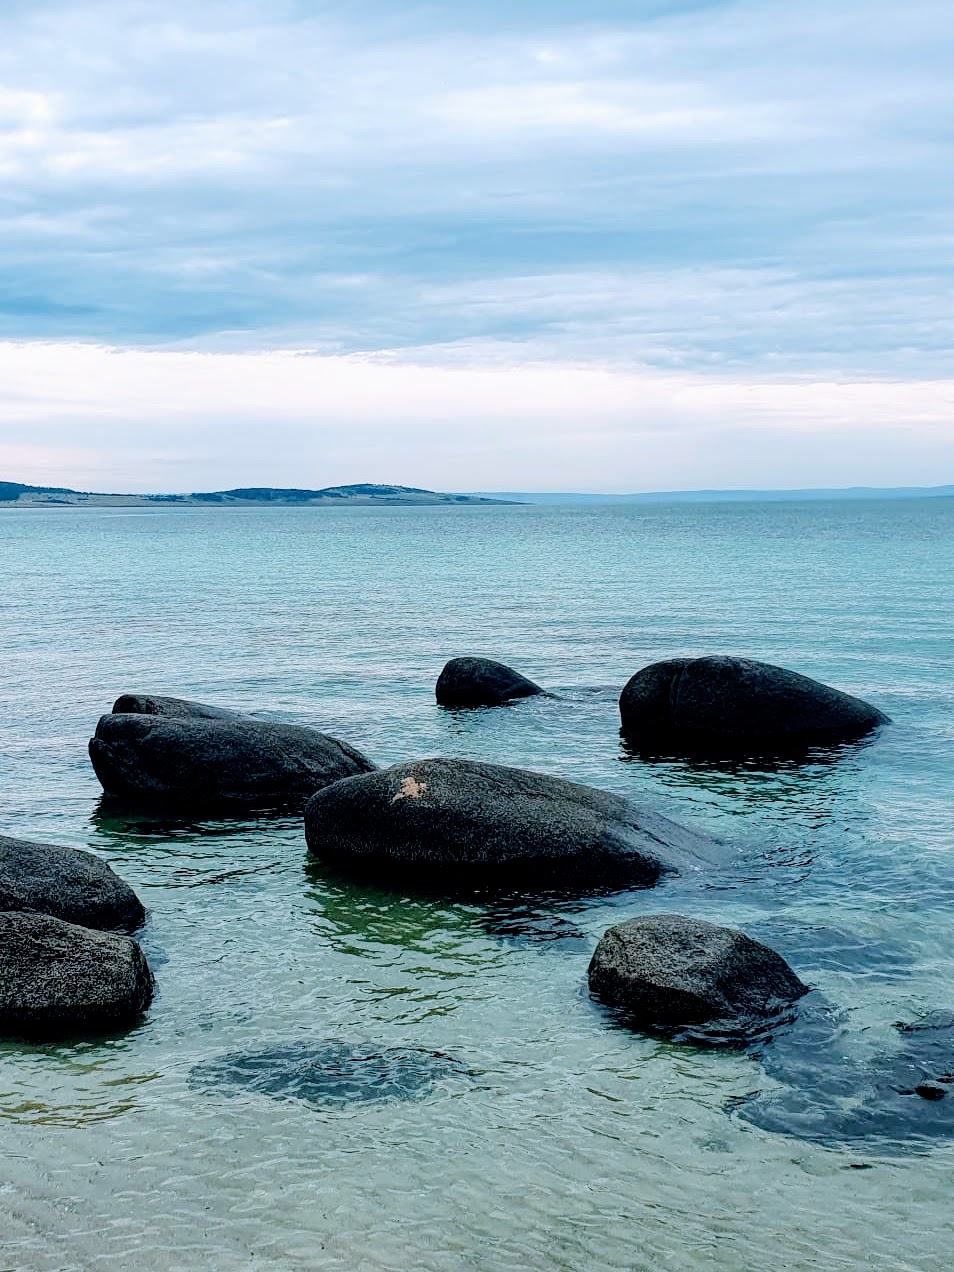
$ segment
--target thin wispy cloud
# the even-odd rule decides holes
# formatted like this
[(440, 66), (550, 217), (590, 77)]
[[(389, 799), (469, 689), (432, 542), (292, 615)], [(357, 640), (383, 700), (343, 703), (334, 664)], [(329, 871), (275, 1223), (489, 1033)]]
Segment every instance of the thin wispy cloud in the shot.
[[(203, 389), (199, 416), (162, 385), (163, 353), (206, 352), (224, 382), (243, 356), (257, 384), (264, 350), (323, 353), (330, 385), (350, 358), (373, 358), (393, 411), (379, 411), (380, 443), (390, 426), (436, 485), (475, 486), (461, 455), (486, 457), (480, 485), (541, 485), (532, 457), (560, 405), (540, 396), (529, 423), (512, 409), (510, 425), (528, 430), (526, 458), (498, 449), (488, 420), (508, 418), (506, 398), (470, 410), (471, 376), (512, 376), (529, 387), (540, 368), (625, 382), (629, 413), (621, 468), (639, 484), (765, 484), (826, 484), (825, 454), (817, 449), (787, 478), (808, 418), (795, 387), (815, 383), (839, 430), (839, 385), (858, 386), (852, 400), (891, 403), (865, 470), (891, 482), (903, 441), (909, 481), (930, 480), (938, 465), (937, 438), (911, 404), (930, 397), (929, 419), (944, 418), (954, 330), (954, 234), (949, 136), (953, 113), (954, 10), (937, 0), (810, 3), (592, 4), (463, 5), (370, 3), (108, 3), (7, 1), (0, 14), (0, 331), (20, 378), (0, 387), (0, 461), (6, 474), (41, 480), (57, 445), (76, 457), (125, 384), (110, 347), (157, 359), (153, 400), (122, 399), (127, 434), (109, 433), (115, 473), (134, 479), (143, 429), (177, 485), (197, 485), (227, 441), (236, 406), (226, 385)], [(371, 456), (328, 446), (328, 428), (358, 426), (366, 408), (356, 382), (329, 416), (291, 427), (289, 444), (319, 482), (371, 476)], [(694, 428), (684, 394), (707, 396), (720, 381), (726, 388), (712, 415), (738, 468), (717, 478), (706, 453), (687, 460), (682, 439)], [(254, 394), (259, 430), (309, 412), (279, 381)], [(745, 404), (770, 394), (757, 467), (732, 432)], [(401, 367), (460, 388), (441, 392), (445, 436), (418, 425), (422, 389)], [(628, 451), (658, 425), (673, 440), (672, 455), (646, 472)], [(255, 454), (253, 419), (238, 481), (280, 479), (268, 447)], [(619, 489), (620, 459), (601, 443), (587, 481)], [(579, 484), (580, 454), (549, 472), (544, 484)], [(663, 409), (649, 386), (676, 375), (682, 387)], [(581, 422), (597, 433), (614, 415), (602, 398)], [(26, 472), (23, 429), (48, 432)], [(425, 473), (391, 470), (379, 479), (425, 481)], [(60, 378), (63, 394), (27, 373)]]

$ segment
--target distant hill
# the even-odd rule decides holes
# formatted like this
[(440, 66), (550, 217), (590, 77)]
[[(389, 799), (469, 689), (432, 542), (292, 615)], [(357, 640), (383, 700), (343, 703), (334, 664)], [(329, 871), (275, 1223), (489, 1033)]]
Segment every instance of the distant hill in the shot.
[(357, 484), (317, 489), (255, 487), (185, 494), (130, 494), (85, 492), (64, 488), (36, 486), (0, 481), (0, 506), (92, 506), (96, 507), (174, 505), (199, 506), (219, 505), (236, 506), (278, 505), (291, 506), (348, 506), (458, 505), (497, 504), (511, 502), (497, 497), (440, 493), (419, 488), (374, 484)]
[(707, 490), (614, 494), (528, 492), (482, 492), (483, 496), (506, 502), (533, 504), (622, 504), (647, 503), (760, 502), (870, 500), (895, 500), (917, 498), (954, 497), (954, 484), (935, 487), (905, 487), (887, 488), (867, 487), (798, 489), (784, 490)]

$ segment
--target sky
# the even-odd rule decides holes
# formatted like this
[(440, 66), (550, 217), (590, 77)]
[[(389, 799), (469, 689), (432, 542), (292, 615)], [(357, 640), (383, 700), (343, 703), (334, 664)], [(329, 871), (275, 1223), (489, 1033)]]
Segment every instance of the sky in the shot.
[(171, 491), (375, 481), (453, 490), (628, 491), (706, 488), (941, 484), (954, 481), (954, 10), (949, 0), (802, 0), (795, 6), (772, 0), (525, 0), (412, 4), (399, 0), (0, 0), (0, 479), (108, 490)]

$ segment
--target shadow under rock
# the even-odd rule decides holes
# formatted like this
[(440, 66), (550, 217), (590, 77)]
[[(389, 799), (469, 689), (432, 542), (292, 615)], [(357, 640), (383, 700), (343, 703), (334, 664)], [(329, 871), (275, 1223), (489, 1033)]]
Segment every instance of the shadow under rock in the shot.
[(770, 772), (788, 768), (821, 767), (837, 765), (863, 754), (879, 738), (879, 729), (850, 740), (808, 744), (795, 742), (766, 743), (763, 747), (743, 740), (734, 743), (723, 738), (718, 740), (718, 750), (709, 744), (663, 735), (648, 737), (620, 728), (619, 733), (623, 759), (637, 760), (650, 763), (678, 761), (702, 768), (740, 768)]
[(107, 839), (122, 839), (125, 844), (139, 840), (146, 842), (175, 839), (222, 838), (263, 830), (285, 829), (301, 831), (301, 812), (293, 809), (233, 810), (212, 816), (183, 808), (148, 808), (104, 794), (99, 800), (90, 816), (90, 822), (95, 831)]

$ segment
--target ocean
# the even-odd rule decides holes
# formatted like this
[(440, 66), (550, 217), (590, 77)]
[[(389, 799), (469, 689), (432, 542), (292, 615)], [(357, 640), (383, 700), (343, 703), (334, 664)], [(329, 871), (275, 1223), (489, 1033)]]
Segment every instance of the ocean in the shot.
[[(865, 1083), (905, 1047), (897, 1026), (954, 1009), (954, 498), (902, 501), (347, 509), (16, 509), (0, 511), (0, 833), (73, 845), (100, 854), (139, 891), (150, 915), (140, 938), (157, 977), (158, 997), (141, 1025), (123, 1036), (69, 1045), (0, 1044), (0, 1267), (34, 1272), (277, 1269), (521, 1272), (620, 1269), (946, 1269), (950, 1266), (954, 1104), (871, 1094)], [(202, 820), (116, 808), (103, 800), (85, 751), (97, 719), (121, 691), (174, 694), (317, 727), (353, 743), (381, 765), (433, 755), (463, 756), (538, 769), (635, 797), (729, 844), (725, 865), (646, 890), (593, 897), (440, 900), (344, 882), (307, 859), (300, 817), (276, 814)], [(601, 932), (624, 917), (671, 910), (742, 928), (785, 954), (833, 1029), (817, 1059), (780, 1035), (764, 1054), (691, 1048), (624, 1029), (586, 994), (586, 965)], [(620, 743), (617, 695), (634, 671), (661, 657), (735, 652), (790, 667), (870, 700), (894, 720), (868, 741), (781, 764), (638, 759)], [(477, 653), (505, 661), (555, 693), (490, 711), (448, 712), (434, 705), (433, 684), (448, 657)], [(311, 1082), (308, 1059), (409, 1056), (427, 1081), (375, 1071), (377, 1084)], [(294, 1083), (242, 1083), (250, 1060), (299, 1064)]]

